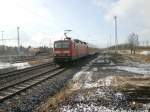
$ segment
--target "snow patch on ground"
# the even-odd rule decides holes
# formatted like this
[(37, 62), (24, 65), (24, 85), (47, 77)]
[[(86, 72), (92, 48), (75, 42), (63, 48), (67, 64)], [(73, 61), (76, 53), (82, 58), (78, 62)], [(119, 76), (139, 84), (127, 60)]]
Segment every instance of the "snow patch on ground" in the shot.
[[(95, 82), (92, 78), (92, 75), (95, 73), (92, 71), (81, 71), (77, 73), (76, 73), (73, 78), (72, 80), (74, 84), (77, 84), (80, 90), (82, 87), (82, 89), (93, 88), (103, 86), (110, 86), (112, 82), (113, 78), (114, 77), (110, 76), (100, 79), (96, 81)], [(96, 68), (92, 68), (96, 70), (98, 69)]]
[(124, 70), (130, 72), (139, 74), (150, 75), (150, 68), (139, 68), (135, 67), (123, 66), (117, 66), (116, 68), (120, 70)]
[(95, 66), (92, 70), (93, 72), (97, 72), (98, 70), (97, 66), (96, 68)]
[[(124, 109), (123, 107), (126, 106), (127, 108), (128, 103), (127, 103), (125, 98), (124, 95), (119, 92), (116, 92), (118, 93), (112, 91), (111, 88), (107, 87), (103, 87), (101, 88), (97, 88), (89, 90), (81, 91), (72, 98), (71, 98), (72, 100), (68, 103), (60, 106), (60, 111), (63, 112), (135, 112), (130, 110), (129, 108), (125, 110)], [(144, 112), (149, 112), (147, 111), (141, 111)], [(102, 106), (105, 105), (107, 106)]]
[(83, 86), (82, 84), (82, 88), (86, 89), (99, 87), (104, 86), (111, 86), (111, 85), (113, 78), (112, 76), (108, 76), (108, 77), (101, 79), (99, 79), (99, 80), (95, 82), (93, 80), (93, 82), (90, 80), (86, 80), (84, 84)]
[[(112, 83), (113, 78), (114, 77), (110, 76), (103, 78), (99, 79), (96, 81), (92, 79), (93, 74), (95, 74), (95, 72), (98, 72), (98, 68), (96, 67), (94, 67), (90, 70), (91, 67), (89, 66), (98, 61), (102, 61), (99, 59), (104, 57), (100, 56), (99, 57), (91, 61), (90, 62), (90, 63), (83, 67), (82, 67), (81, 71), (77, 72), (72, 79), (72, 83), (73, 82), (75, 86), (74, 86), (77, 90), (77, 85), (78, 87), (78, 89), (83, 89), (94, 88), (102, 86), (111, 86), (111, 81)], [(112, 65), (114, 64), (112, 63), (111, 63)]]
[[(89, 104), (91, 105), (87, 104), (79, 103), (80, 104), (76, 104), (73, 106), (70, 105), (64, 106), (61, 108), (60, 109), (61, 112), (126, 112), (125, 110), (120, 109), (114, 110), (113, 108), (111, 109), (108, 108), (103, 106), (98, 106), (94, 103)], [(128, 112), (132, 112), (133, 111), (128, 111)], [(149, 111), (144, 111), (147, 112)]]
[(110, 69), (114, 69), (123, 70), (129, 72), (140, 74), (146, 75), (150, 75), (150, 67), (145, 65), (146, 66), (143, 65), (142, 67), (141, 65), (138, 67), (134, 67), (126, 66), (122, 66), (108, 67), (102, 67), (103, 70)]
[(0, 62), (0, 69), (9, 68), (9, 67), (13, 67), (10, 63), (6, 63)]
[(144, 51), (139, 53), (142, 55), (146, 55), (146, 56), (150, 55), (150, 51)]
[(103, 60), (97, 60), (97, 63), (105, 63), (105, 61)]
[(31, 67), (31, 66), (28, 62), (18, 63), (10, 64), (12, 63), (6, 63), (0, 62), (0, 69), (8, 68), (15, 67), (18, 69), (23, 69), (24, 68)]
[(21, 63), (16, 63), (11, 65), (17, 67), (17, 69), (23, 69), (28, 67), (32, 67), (31, 66), (28, 62), (25, 62)]

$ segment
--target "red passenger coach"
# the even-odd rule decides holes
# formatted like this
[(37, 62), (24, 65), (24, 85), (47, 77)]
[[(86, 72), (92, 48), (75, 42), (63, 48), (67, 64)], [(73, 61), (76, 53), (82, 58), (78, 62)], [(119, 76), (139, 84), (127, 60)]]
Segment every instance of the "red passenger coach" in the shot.
[(59, 40), (54, 42), (54, 60), (56, 63), (60, 63), (73, 61), (86, 56), (88, 55), (88, 46), (86, 42), (83, 42), (77, 39), (71, 40), (71, 38), (66, 38), (63, 40)]

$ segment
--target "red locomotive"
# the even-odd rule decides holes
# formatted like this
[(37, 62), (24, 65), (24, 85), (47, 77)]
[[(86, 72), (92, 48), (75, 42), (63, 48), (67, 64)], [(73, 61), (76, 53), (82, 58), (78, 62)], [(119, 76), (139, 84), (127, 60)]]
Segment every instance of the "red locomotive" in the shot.
[(54, 61), (57, 63), (70, 62), (86, 56), (89, 55), (89, 51), (88, 44), (85, 42), (81, 41), (77, 39), (72, 40), (71, 38), (67, 37), (63, 40), (59, 40), (54, 42)]

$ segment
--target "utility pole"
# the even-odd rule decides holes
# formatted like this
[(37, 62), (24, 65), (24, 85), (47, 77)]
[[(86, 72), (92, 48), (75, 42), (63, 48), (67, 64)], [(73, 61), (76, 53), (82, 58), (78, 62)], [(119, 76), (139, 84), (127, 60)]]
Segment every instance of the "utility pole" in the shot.
[(20, 53), (20, 34), (19, 36), (20, 31), (19, 33), (20, 27), (17, 27), (17, 36), (18, 48), (18, 56)]
[(2, 35), (2, 44), (4, 47), (4, 42), (3, 35), (4, 31), (1, 31)]
[(117, 16), (114, 16), (115, 24), (115, 53), (117, 53), (118, 47), (118, 38), (117, 25)]
[(147, 39), (146, 44), (147, 48), (149, 45), (149, 41)]
[(111, 49), (111, 33), (109, 36), (109, 45)]
[(52, 47), (51, 40), (50, 38), (50, 44), (49, 42), (50, 46), (49, 44), (50, 48)]
[(107, 53), (109, 50), (109, 40), (107, 40)]
[(4, 52), (4, 40), (3, 35), (4, 31), (1, 31), (2, 35), (2, 49)]

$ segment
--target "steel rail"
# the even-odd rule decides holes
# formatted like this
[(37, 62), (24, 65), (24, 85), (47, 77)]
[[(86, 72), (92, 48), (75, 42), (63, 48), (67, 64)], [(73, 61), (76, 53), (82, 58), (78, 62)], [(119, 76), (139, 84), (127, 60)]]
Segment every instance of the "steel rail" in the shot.
[(57, 75), (66, 70), (65, 68), (55, 67), (57, 68), (55, 68), (51, 70), (46, 71), (42, 73), (40, 73), (37, 75), (29, 79), (27, 79), (25, 80), (14, 84), (0, 89), (0, 102), (2, 102), (7, 99), (11, 98), (12, 96), (16, 96), (15, 95), (20, 93), (30, 88), (43, 82)]
[(31, 75), (26, 78), (23, 78), (23, 80), (20, 80), (15, 82), (11, 84), (12, 83), (7, 83), (9, 84), (2, 87), (0, 87), (0, 91), (1, 91), (10, 87), (18, 84), (29, 80), (40, 76), (45, 73), (53, 71), (59, 68), (57, 65), (56, 67), (49, 69), (40, 73), (35, 74)]
[(29, 67), (24, 69), (16, 70), (8, 72), (1, 74), (0, 75), (0, 79), (3, 79), (8, 77), (17, 75), (25, 72), (29, 72), (33, 70), (39, 69), (47, 66), (51, 66), (55, 64), (53, 63), (44, 63), (46, 64), (35, 65), (37, 66)]

